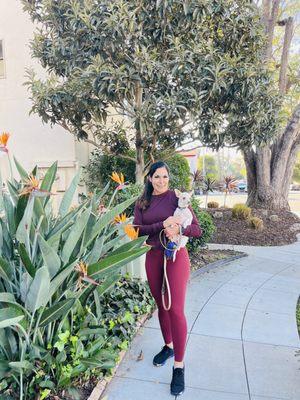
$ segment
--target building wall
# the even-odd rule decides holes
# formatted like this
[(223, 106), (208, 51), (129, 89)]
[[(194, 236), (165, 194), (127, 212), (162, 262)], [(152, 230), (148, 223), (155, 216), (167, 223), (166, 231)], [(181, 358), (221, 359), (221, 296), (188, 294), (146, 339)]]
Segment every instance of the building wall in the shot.
[[(30, 170), (36, 165), (44, 169), (57, 160), (59, 169), (58, 178), (56, 184), (58, 191), (64, 191), (69, 182), (72, 178), (81, 160), (86, 159), (86, 144), (75, 144), (74, 138), (62, 128), (58, 126), (51, 127), (47, 124), (43, 124), (41, 120), (37, 115), (29, 114), (31, 103), (29, 99), (30, 93), (24, 85), (26, 68), (33, 67), (39, 76), (43, 77), (45, 72), (35, 59), (31, 57), (29, 43), (33, 36), (34, 26), (29, 17), (23, 10), (20, 0), (0, 0), (0, 40), (3, 40), (5, 77), (0, 78), (0, 132), (6, 131), (11, 134), (8, 145), (11, 155), (16, 157), (26, 170)], [(3, 177), (7, 178), (9, 171), (7, 158), (3, 155), (0, 159), (0, 166)]]

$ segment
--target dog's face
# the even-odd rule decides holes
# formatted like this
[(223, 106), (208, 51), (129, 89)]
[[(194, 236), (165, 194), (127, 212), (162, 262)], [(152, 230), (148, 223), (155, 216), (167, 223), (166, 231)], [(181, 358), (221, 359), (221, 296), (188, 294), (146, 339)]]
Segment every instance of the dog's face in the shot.
[(193, 192), (180, 192), (179, 190), (175, 189), (175, 193), (178, 198), (178, 206), (181, 208), (187, 208), (190, 204), (192, 193)]

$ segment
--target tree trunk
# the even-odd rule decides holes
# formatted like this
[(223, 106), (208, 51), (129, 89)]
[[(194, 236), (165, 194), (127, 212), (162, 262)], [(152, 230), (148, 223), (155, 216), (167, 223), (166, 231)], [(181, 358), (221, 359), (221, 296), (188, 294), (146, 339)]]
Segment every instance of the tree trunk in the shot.
[[(141, 122), (141, 118), (142, 117), (138, 116), (135, 122), (136, 135), (136, 139), (135, 143), (136, 147), (136, 172), (135, 170), (136, 183), (143, 184), (144, 180), (144, 176), (145, 162), (144, 158), (143, 137), (143, 125)], [(136, 108), (138, 112), (142, 109), (142, 105), (143, 89), (140, 83), (137, 83), (135, 92)]]
[[(295, 108), (293, 113), (286, 127), (281, 134), (277, 136), (272, 145), (254, 149), (244, 149), (243, 153), (247, 172), (247, 180), (248, 192), (247, 205), (254, 208), (262, 208), (274, 210), (290, 210), (288, 199), (289, 188), (300, 142), (300, 131), (299, 127), (300, 115), (300, 103)], [(262, 5), (262, 20), (265, 26), (265, 30), (267, 38), (267, 42), (265, 54), (265, 61), (270, 62), (272, 55), (274, 31), (276, 23), (285, 27), (284, 41), (281, 58), (279, 84), (279, 91), (283, 95), (287, 92), (289, 85), (287, 77), (289, 52), (293, 33), (293, 18), (290, 17), (283, 21), (277, 22), (279, 10), (280, 0), (263, 0)]]
[(290, 210), (288, 199), (289, 188), (298, 151), (300, 147), (300, 104), (298, 104), (295, 109), (293, 114), (282, 135), (279, 142), (276, 146), (266, 146), (261, 148), (244, 150), (243, 154), (246, 166), (248, 192), (247, 205), (254, 208), (262, 208), (274, 210), (279, 210), (281, 209)]
[(136, 179), (136, 183), (143, 184), (144, 182), (144, 172), (145, 168), (144, 157), (144, 151), (142, 147), (136, 147), (137, 160), (136, 161), (136, 170), (135, 175)]

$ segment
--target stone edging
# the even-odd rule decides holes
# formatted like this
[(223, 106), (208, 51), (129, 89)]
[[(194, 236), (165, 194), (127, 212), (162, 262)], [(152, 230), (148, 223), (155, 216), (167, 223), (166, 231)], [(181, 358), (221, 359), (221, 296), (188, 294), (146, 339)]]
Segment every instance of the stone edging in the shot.
[[(127, 351), (128, 350), (122, 350), (119, 354), (119, 360), (112, 372), (112, 376), (102, 378), (95, 387), (87, 400), (100, 400), (101, 397), (106, 387), (115, 375), (116, 371), (118, 367), (122, 361)], [(237, 255), (211, 263), (199, 269), (191, 272), (191, 280), (199, 275), (217, 267), (225, 265), (237, 259), (242, 258), (248, 256), (244, 252), (243, 254)], [(146, 321), (152, 314), (143, 314), (140, 319), (137, 320), (137, 328), (135, 334), (136, 336), (139, 331)]]
[(205, 266), (198, 269), (194, 271), (192, 271), (191, 276), (191, 280), (197, 277), (203, 273), (207, 272), (220, 266), (226, 265), (227, 264), (237, 259), (243, 258), (248, 256), (248, 254), (244, 253), (233, 256), (210, 263)]

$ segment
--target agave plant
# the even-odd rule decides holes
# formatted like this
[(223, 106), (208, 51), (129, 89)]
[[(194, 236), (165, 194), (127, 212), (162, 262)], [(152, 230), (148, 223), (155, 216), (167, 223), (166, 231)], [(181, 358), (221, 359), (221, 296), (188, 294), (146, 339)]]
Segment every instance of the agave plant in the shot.
[(203, 180), (204, 178), (200, 170), (196, 170), (191, 174), (192, 176), (192, 186), (194, 190), (196, 190), (200, 188), (203, 183)]
[[(65, 326), (72, 334), (74, 313), (84, 308), (87, 303), (99, 313), (100, 296), (118, 279), (120, 268), (148, 251), (148, 247), (143, 245), (146, 237), (141, 237), (126, 243), (122, 240), (126, 234), (114, 222), (114, 218), (134, 202), (135, 198), (129, 199), (117, 205), (113, 205), (116, 193), (125, 182), (122, 177), (106, 209), (99, 212), (101, 199), (108, 189), (109, 184), (99, 193), (95, 193), (74, 209), (69, 209), (80, 178), (80, 172), (74, 177), (61, 202), (56, 216), (51, 205), (52, 187), (57, 171), (57, 163), (53, 164), (46, 173), (42, 182), (38, 181), (36, 168), (29, 175), (15, 159), (16, 166), (21, 178), (19, 182), (14, 179), (7, 183), (8, 192), (1, 190), (0, 195), (0, 390), (3, 379), (13, 398), (27, 399), (29, 383), (42, 364), (50, 371), (56, 361), (65, 360), (60, 353), (61, 349), (55, 345), (65, 333)], [(71, 378), (83, 372), (88, 368), (101, 367), (110, 360), (101, 347), (101, 330), (97, 324), (97, 318), (86, 324), (84, 336), (99, 335), (99, 344), (89, 349), (84, 349), (79, 353), (77, 370), (73, 370)]]
[(216, 191), (216, 180), (212, 178), (208, 175), (206, 175), (203, 180), (203, 191), (206, 195), (205, 208), (207, 208), (207, 206), (208, 196), (209, 192), (214, 192), (215, 189)]
[(229, 193), (237, 187), (237, 183), (236, 178), (235, 178), (232, 176), (228, 176), (224, 177), (225, 188), (224, 201), (224, 208), (226, 205), (226, 201), (228, 193)]

